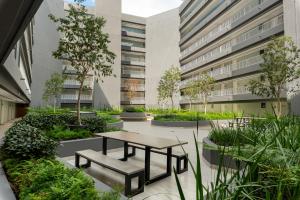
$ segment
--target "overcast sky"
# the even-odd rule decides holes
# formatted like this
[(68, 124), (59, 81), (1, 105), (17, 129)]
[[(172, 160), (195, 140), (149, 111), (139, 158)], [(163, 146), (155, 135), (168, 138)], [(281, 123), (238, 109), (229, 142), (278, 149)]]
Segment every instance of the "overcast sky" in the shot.
[[(122, 0), (122, 12), (125, 13), (140, 16), (146, 17), (160, 13), (177, 7), (181, 4), (182, 0)], [(86, 0), (85, 4), (88, 6), (93, 6), (95, 2), (95, 0)], [(72, 0), (66, 0), (64, 1), (70, 2), (74, 1)]]

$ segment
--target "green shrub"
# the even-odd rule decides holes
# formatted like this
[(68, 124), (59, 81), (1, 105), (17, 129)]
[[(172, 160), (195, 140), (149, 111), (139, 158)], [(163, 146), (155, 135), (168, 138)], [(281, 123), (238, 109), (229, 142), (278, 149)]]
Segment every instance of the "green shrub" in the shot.
[(93, 136), (93, 132), (92, 134), (90, 131), (82, 129), (83, 130), (71, 130), (63, 126), (54, 126), (53, 129), (47, 132), (47, 136), (55, 140), (62, 140), (79, 139), (91, 137)]
[(236, 116), (235, 115), (234, 113), (206, 113), (208, 114), (194, 112), (186, 111), (177, 111), (174, 113), (170, 113), (158, 115), (157, 114), (154, 118), (154, 120), (163, 121), (197, 121), (197, 119), (200, 120), (215, 120), (228, 119), (232, 119)]
[(45, 156), (54, 156), (57, 143), (50, 139), (42, 132), (38, 129), (34, 127), (27, 125), (23, 123), (17, 123), (7, 131), (4, 139), (4, 143), (3, 147), (6, 153), (11, 157), (24, 159), (29, 158), (39, 158)]
[(145, 112), (145, 108), (141, 107), (128, 107), (124, 109), (124, 112)]
[(87, 130), (93, 133), (98, 133), (105, 132), (107, 128), (107, 124), (105, 120), (100, 118), (101, 117), (93, 117), (91, 118), (82, 118), (82, 124), (85, 125)]
[(23, 123), (27, 124), (36, 128), (38, 128), (42, 130), (50, 130), (54, 127), (52, 126), (65, 126), (69, 124), (75, 124), (76, 120), (76, 117), (72, 114), (56, 114), (34, 113), (30, 113), (23, 117), (22, 122)]
[[(37, 160), (20, 161), (11, 159), (4, 162), (4, 166), (8, 173), (10, 179), (14, 184), (18, 191), (19, 197), (20, 200), (36, 199), (51, 200), (64, 200), (68, 199), (81, 200), (97, 200), (103, 199), (95, 188), (92, 180), (84, 175), (80, 170), (74, 169), (69, 169), (59, 162), (54, 160), (41, 159)], [(111, 194), (112, 200), (116, 200), (120, 198), (117, 194)], [(109, 196), (109, 194), (103, 194), (103, 198)]]
[(67, 108), (57, 108), (55, 109), (55, 113), (54, 112), (54, 108), (52, 107), (47, 107), (39, 108), (31, 107), (27, 109), (28, 113), (33, 113), (46, 114), (63, 114), (67, 113), (71, 111), (71, 109)]
[(106, 123), (114, 123), (119, 122), (122, 120), (112, 117), (110, 114), (101, 112), (97, 112), (97, 116), (106, 121)]

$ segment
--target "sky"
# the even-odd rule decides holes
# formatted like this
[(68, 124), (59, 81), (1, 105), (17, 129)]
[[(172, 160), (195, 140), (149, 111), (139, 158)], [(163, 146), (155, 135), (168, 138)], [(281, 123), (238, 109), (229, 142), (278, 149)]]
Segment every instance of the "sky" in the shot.
[[(146, 17), (161, 13), (168, 10), (178, 7), (182, 2), (182, 0), (122, 0), (122, 12), (125, 13), (139, 16)], [(85, 5), (89, 6), (93, 6), (95, 4), (95, 0), (85, 0)], [(74, 0), (64, 0), (67, 2), (71, 2)]]

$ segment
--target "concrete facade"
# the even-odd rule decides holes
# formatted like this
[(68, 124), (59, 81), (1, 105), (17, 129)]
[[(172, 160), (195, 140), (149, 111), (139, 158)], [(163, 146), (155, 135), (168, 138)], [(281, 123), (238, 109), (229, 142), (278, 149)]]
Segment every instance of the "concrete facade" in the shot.
[(36, 107), (46, 106), (48, 102), (44, 102), (43, 98), (44, 86), (46, 81), (50, 79), (51, 75), (54, 73), (62, 73), (62, 62), (52, 57), (52, 52), (56, 50), (58, 46), (58, 42), (60, 34), (56, 31), (57, 25), (49, 19), (48, 15), (52, 14), (57, 17), (64, 17), (64, 10), (63, 8), (64, 4), (63, 0), (45, 0), (38, 11), (35, 16), (35, 25), (33, 29), (34, 39), (33, 53), (34, 61), (32, 67), (32, 74), (33, 78), (32, 83), (32, 97), (31, 106)]
[[(179, 58), (180, 54), (179, 43), (180, 38), (179, 29), (180, 20), (179, 16), (179, 12), (178, 8), (147, 18), (146, 37), (146, 82), (145, 86), (146, 94), (145, 92), (146, 107), (159, 107), (163, 105), (158, 105), (158, 94), (157, 90), (159, 82), (161, 78), (166, 70), (173, 66), (180, 67)], [(175, 105), (179, 107), (179, 93), (175, 100)], [(170, 106), (170, 103), (164, 106)]]
[(95, 8), (95, 15), (99, 17), (102, 16), (107, 21), (104, 28), (104, 32), (109, 33), (109, 39), (111, 42), (109, 46), (111, 51), (115, 53), (116, 57), (115, 61), (113, 65), (113, 74), (117, 77), (111, 77), (103, 78), (103, 82), (95, 83), (94, 92), (94, 107), (98, 108), (103, 107), (119, 107), (120, 105), (121, 97), (120, 92), (121, 80), (120, 75), (121, 77), (121, 16), (122, 18), (121, 9), (121, 0), (97, 0)]
[[(271, 107), (272, 100), (268, 98), (264, 98), (253, 95), (249, 92), (247, 88), (249, 81), (255, 79), (264, 81), (264, 77), (261, 76), (260, 69), (260, 65), (263, 61), (261, 55), (272, 37), (282, 35), (288, 35), (293, 37), (299, 45), (299, 22), (296, 22), (299, 8), (299, 1), (263, 0), (235, 1), (231, 0), (219, 1), (221, 0), (204, 1), (198, 0), (192, 1), (186, 0), (180, 8), (180, 15), (181, 19), (180, 30), (181, 38), (180, 42), (181, 54), (180, 60), (182, 72), (182, 82), (181, 89), (184, 89), (189, 81), (199, 79), (202, 74), (207, 74), (215, 79), (214, 90), (209, 97), (209, 102), (208, 111), (215, 112), (220, 112), (229, 111), (253, 114), (272, 113), (273, 111)], [(199, 110), (203, 110), (202, 99), (200, 95), (198, 99), (192, 102), (193, 106)], [(281, 97), (283, 102), (283, 107), (284, 113), (287, 113), (288, 109), (286, 92), (283, 92)], [(183, 92), (182, 97), (180, 102), (182, 107), (188, 107), (190, 102)]]

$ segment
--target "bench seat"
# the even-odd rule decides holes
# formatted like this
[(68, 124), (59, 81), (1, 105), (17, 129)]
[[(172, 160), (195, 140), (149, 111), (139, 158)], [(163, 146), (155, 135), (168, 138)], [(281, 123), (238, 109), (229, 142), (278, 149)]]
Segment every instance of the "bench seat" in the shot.
[[(188, 154), (183, 153), (185, 152), (176, 151), (172, 151), (172, 157), (176, 158), (177, 159), (176, 170), (178, 174), (180, 174), (187, 171), (188, 169)], [(145, 150), (145, 148), (144, 146), (130, 143), (129, 142), (128, 147), (132, 147), (132, 153), (128, 155), (131, 156), (135, 156), (135, 149), (138, 149)], [(163, 150), (157, 150), (151, 149), (151, 152), (163, 155), (167, 155), (167, 152)], [(182, 161), (184, 162), (182, 168)]]
[[(101, 152), (97, 152), (93, 150), (88, 149), (88, 150), (79, 151), (75, 152), (75, 165), (77, 168), (82, 167), (86, 168), (91, 166), (91, 162), (92, 162), (105, 168), (109, 169), (125, 176), (125, 196), (130, 196), (138, 194), (144, 191), (144, 168), (133, 165), (127, 162), (123, 162), (119, 160), (112, 158), (102, 154)], [(137, 190), (132, 190), (131, 187), (131, 182), (134, 177), (138, 177), (139, 181)], [(80, 165), (80, 157), (81, 157), (87, 160), (87, 163), (83, 165)]]

